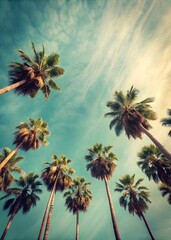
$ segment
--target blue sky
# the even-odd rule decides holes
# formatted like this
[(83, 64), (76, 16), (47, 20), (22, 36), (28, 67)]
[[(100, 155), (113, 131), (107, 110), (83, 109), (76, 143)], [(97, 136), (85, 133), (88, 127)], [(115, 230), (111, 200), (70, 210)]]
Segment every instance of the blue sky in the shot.
[[(43, 163), (51, 160), (52, 154), (65, 155), (72, 160), (72, 166), (76, 171), (75, 176), (83, 176), (92, 183), (91, 188), (93, 192), (93, 200), (87, 212), (80, 215), (80, 240), (110, 240), (114, 239), (111, 220), (104, 183), (90, 177), (90, 173), (86, 171), (86, 164), (84, 157), (88, 148), (96, 143), (113, 146), (113, 151), (119, 159), (115, 173), (109, 183), (121, 236), (123, 240), (145, 240), (150, 239), (143, 222), (136, 217), (131, 215), (120, 207), (118, 202), (119, 194), (113, 191), (115, 182), (125, 174), (136, 174), (136, 178), (143, 177), (145, 185), (150, 189), (152, 202), (146, 215), (147, 219), (157, 240), (168, 240), (171, 233), (171, 227), (170, 207), (165, 198), (162, 198), (156, 184), (148, 181), (146, 177), (137, 166), (137, 154), (143, 146), (151, 143), (145, 135), (142, 140), (128, 140), (124, 133), (120, 137), (116, 137), (114, 131), (109, 130), (110, 119), (103, 117), (107, 111), (106, 102), (112, 99), (114, 91), (119, 90), (127, 91), (133, 85), (140, 90), (139, 100), (149, 97), (155, 97), (155, 102), (151, 105), (159, 118), (151, 123), (153, 127), (151, 132), (169, 151), (170, 145), (170, 139), (167, 135), (169, 129), (161, 126), (160, 119), (166, 116), (167, 108), (170, 108), (170, 98), (171, 86), (170, 82), (171, 68), (170, 54), (171, 50), (171, 32), (170, 28), (171, 0), (145, 0), (93, 0), (72, 1), (62, 0), (29, 0), (0, 0), (0, 60), (1, 64), (0, 71), (0, 87), (8, 86), (8, 64), (12, 61), (19, 61), (16, 49), (20, 49), (31, 55), (31, 40), (35, 43), (37, 49), (41, 50), (41, 45), (45, 44), (46, 54), (57, 52), (60, 56), (60, 64), (65, 70), (65, 74), (56, 80), (62, 89), (62, 93), (52, 92), (47, 103), (40, 92), (34, 100), (28, 97), (18, 96), (12, 91), (1, 96), (0, 119), (0, 148), (8, 147), (15, 148), (12, 144), (15, 127), (22, 121), (26, 121), (31, 117), (35, 118), (42, 117), (44, 121), (48, 122), (51, 134), (48, 140), (50, 144), (46, 147), (41, 147), (38, 151), (17, 152), (25, 158), (20, 165), (26, 172), (34, 172), (40, 174), (44, 167)], [(43, 186), (44, 191), (41, 197), (41, 201), (25, 217), (20, 213), (16, 216), (7, 235), (6, 240), (32, 240), (37, 238), (39, 229), (47, 200), (50, 195)], [(49, 239), (72, 240), (75, 236), (75, 216), (68, 212), (64, 204), (64, 200), (61, 193), (57, 193), (49, 237)], [(0, 233), (4, 229), (7, 219), (7, 212), (2, 211), (3, 202), (0, 202), (1, 215), (0, 222)]]

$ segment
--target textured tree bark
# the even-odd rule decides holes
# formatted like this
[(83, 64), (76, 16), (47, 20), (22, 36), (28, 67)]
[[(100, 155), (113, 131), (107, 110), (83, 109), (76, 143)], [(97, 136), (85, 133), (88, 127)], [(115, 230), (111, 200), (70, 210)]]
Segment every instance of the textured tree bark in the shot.
[(12, 214), (11, 215), (9, 220), (7, 224), (1, 237), (0, 240), (4, 240), (6, 235), (8, 231), (15, 216), (19, 206), (20, 202), (20, 200), (16, 205)]
[(0, 172), (2, 168), (6, 165), (13, 155), (17, 152), (20, 147), (21, 147), (22, 143), (18, 145), (15, 149), (10, 152), (8, 156), (4, 159), (0, 165)]
[(79, 211), (77, 211), (76, 218), (76, 238), (74, 239), (78, 240), (79, 238)]
[(144, 216), (144, 215), (140, 209), (141, 215), (145, 224), (147, 228), (149, 233), (152, 240), (156, 240), (155, 239), (149, 226)]
[(111, 215), (113, 225), (114, 233), (116, 240), (121, 240), (121, 237), (120, 236), (118, 227), (115, 214), (114, 210), (114, 206), (113, 205), (111, 196), (108, 184), (107, 178), (105, 177), (104, 176), (105, 187), (106, 185), (106, 190), (108, 198), (109, 204)]
[(14, 89), (26, 83), (26, 80), (22, 80), (9, 86), (5, 87), (1, 89), (0, 90), (0, 95), (1, 95)]
[(141, 125), (140, 124), (141, 131), (147, 135), (150, 139), (156, 146), (165, 156), (167, 158), (171, 161), (171, 154), (166, 150), (162, 144), (161, 145), (159, 141), (158, 143), (158, 140), (152, 136), (153, 135), (148, 132), (150, 131), (148, 131)]
[(49, 198), (48, 202), (46, 206), (45, 212), (43, 217), (42, 222), (39, 233), (38, 240), (41, 240), (42, 239), (42, 235), (45, 223), (48, 211), (49, 208), (51, 203), (52, 197), (54, 192), (52, 189), (52, 191)]
[(50, 207), (49, 211), (46, 225), (45, 229), (44, 236), (43, 240), (47, 240), (48, 238), (48, 237), (50, 226), (52, 215), (54, 205), (55, 197), (55, 193), (53, 193)]

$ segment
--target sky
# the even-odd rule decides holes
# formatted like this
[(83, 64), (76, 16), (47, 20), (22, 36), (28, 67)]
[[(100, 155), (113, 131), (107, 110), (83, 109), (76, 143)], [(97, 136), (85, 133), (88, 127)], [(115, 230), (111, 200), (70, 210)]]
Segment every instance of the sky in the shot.
[[(149, 97), (154, 97), (155, 101), (151, 104), (158, 117), (155, 121), (150, 122), (153, 128), (149, 131), (169, 150), (170, 146), (170, 139), (168, 135), (169, 128), (161, 126), (160, 119), (167, 116), (167, 109), (171, 108), (170, 101), (171, 86), (170, 82), (171, 72), (171, 30), (170, 26), (171, 14), (171, 0), (43, 0), (0, 0), (0, 60), (1, 64), (0, 71), (0, 88), (9, 85), (8, 67), (11, 61), (20, 61), (16, 50), (21, 49), (32, 57), (31, 41), (35, 43), (36, 49), (40, 51), (43, 43), (47, 54), (56, 53), (60, 54), (60, 64), (65, 70), (64, 75), (56, 80), (62, 90), (61, 94), (53, 91), (46, 102), (41, 92), (33, 99), (26, 96), (18, 96), (13, 91), (0, 96), (0, 148), (8, 147), (13, 149), (13, 133), (21, 121), (28, 121), (29, 117), (37, 119), (41, 116), (48, 124), (51, 135), (47, 138), (49, 145), (34, 151), (25, 152), (19, 149), (18, 154), (25, 157), (19, 166), (27, 173), (32, 172), (39, 174), (45, 166), (44, 162), (50, 162), (52, 154), (63, 154), (73, 161), (71, 165), (76, 171), (74, 177), (84, 176), (91, 185), (91, 189), (93, 193), (93, 199), (87, 212), (80, 214), (80, 240), (110, 240), (115, 239), (113, 232), (111, 219), (104, 182), (91, 177), (91, 173), (86, 171), (86, 162), (83, 157), (88, 153), (87, 149), (97, 143), (101, 143), (105, 146), (112, 145), (112, 150), (118, 158), (117, 167), (109, 183), (119, 229), (122, 240), (146, 240), (150, 239), (149, 235), (143, 222), (120, 207), (119, 202), (119, 193), (114, 192), (115, 183), (125, 174), (135, 174), (135, 179), (144, 178), (143, 184), (149, 188), (151, 203), (145, 215), (154, 235), (157, 240), (169, 240), (171, 235), (171, 221), (170, 206), (160, 193), (156, 184), (149, 182), (147, 178), (137, 165), (138, 158), (137, 154), (142, 147), (151, 143), (145, 135), (142, 140), (127, 139), (124, 132), (120, 137), (116, 137), (114, 130), (109, 130), (110, 118), (104, 118), (104, 114), (109, 111), (106, 106), (107, 101), (111, 100), (115, 91), (121, 90), (125, 92), (133, 86), (140, 90), (139, 101)], [(17, 214), (6, 237), (6, 240), (33, 240), (37, 238), (46, 203), (50, 194), (43, 185), (43, 192), (40, 196), (41, 200), (27, 215)], [(71, 240), (75, 238), (75, 216), (65, 209), (63, 194), (57, 191), (49, 236), (49, 240)], [(0, 220), (0, 235), (4, 229), (8, 219), (7, 212), (2, 210), (3, 200), (0, 204), (1, 215)]]

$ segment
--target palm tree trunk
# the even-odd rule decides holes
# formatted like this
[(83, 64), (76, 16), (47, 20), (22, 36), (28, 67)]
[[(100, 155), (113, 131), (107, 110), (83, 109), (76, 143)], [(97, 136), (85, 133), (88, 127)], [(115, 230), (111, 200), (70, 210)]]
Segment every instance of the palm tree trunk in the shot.
[(55, 197), (55, 193), (53, 193), (52, 199), (49, 211), (47, 221), (45, 230), (44, 235), (44, 236), (43, 240), (47, 240), (48, 238), (48, 237), (50, 226), (52, 215), (52, 213), (54, 205)]
[(104, 176), (105, 187), (106, 185), (106, 190), (108, 198), (109, 204), (111, 215), (113, 225), (114, 233), (116, 240), (121, 240), (121, 238), (119, 232), (118, 226), (116, 220), (115, 212), (114, 211), (114, 207), (113, 205), (111, 196), (110, 191), (108, 184), (107, 178), (105, 177)]
[(11, 215), (9, 220), (7, 224), (1, 237), (0, 240), (4, 240), (6, 235), (8, 231), (15, 216), (19, 206), (20, 202), (19, 200), (15, 207), (12, 214)]
[(149, 226), (145, 218), (143, 213), (139, 207), (139, 211), (147, 228), (149, 233), (152, 240), (156, 240), (155, 239)]
[(13, 155), (17, 152), (20, 147), (21, 147), (22, 143), (18, 145), (15, 149), (11, 151), (7, 157), (1, 162), (0, 167), (0, 172), (2, 168), (6, 165)]
[(0, 90), (0, 95), (1, 95), (14, 89), (26, 83), (26, 80), (22, 80), (9, 86), (5, 87), (1, 89)]
[(76, 238), (74, 239), (78, 240), (79, 238), (79, 212), (77, 209), (76, 220)]
[(53, 195), (55, 191), (56, 186), (58, 178), (56, 178), (53, 189), (51, 193), (46, 207), (45, 212), (43, 217), (42, 222), (39, 233), (38, 240), (41, 240), (44, 226), (45, 225), (45, 221), (47, 216), (48, 210), (50, 206), (52, 199)]
[(150, 131), (147, 131), (141, 124), (140, 127), (141, 131), (147, 135), (156, 146), (165, 156), (167, 158), (171, 161), (171, 154), (166, 150), (162, 144), (161, 145), (159, 141), (158, 143), (158, 140), (152, 136), (153, 135), (148, 132)]

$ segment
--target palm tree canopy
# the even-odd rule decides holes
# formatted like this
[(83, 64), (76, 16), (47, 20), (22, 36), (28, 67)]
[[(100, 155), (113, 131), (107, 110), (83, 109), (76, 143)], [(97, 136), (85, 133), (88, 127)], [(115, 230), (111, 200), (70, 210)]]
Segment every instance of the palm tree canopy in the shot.
[(148, 104), (154, 101), (154, 99), (152, 98), (147, 98), (144, 100), (140, 102), (135, 102), (138, 96), (139, 91), (135, 88), (132, 86), (130, 90), (128, 90), (126, 95), (121, 91), (117, 92), (117, 90), (114, 95), (114, 100), (112, 101), (107, 102), (107, 107), (109, 107), (111, 111), (105, 114), (105, 116), (113, 117), (112, 118), (112, 120), (109, 125), (110, 129), (114, 128), (115, 130), (116, 135), (119, 136), (124, 129), (128, 138), (133, 137), (134, 139), (138, 138), (142, 138), (142, 131), (140, 127), (141, 126), (143, 126), (147, 130), (151, 128), (150, 123), (146, 120), (155, 120), (156, 116), (155, 112), (151, 110), (151, 106)]
[(72, 179), (70, 175), (71, 175), (75, 172), (74, 169), (68, 167), (68, 166), (71, 162), (71, 160), (67, 159), (63, 154), (59, 159), (57, 155), (52, 155), (52, 163), (46, 162), (45, 164), (49, 165), (42, 171), (41, 177), (48, 190), (50, 191), (52, 190), (55, 183), (55, 180), (58, 179), (57, 182), (55, 192), (58, 191), (62, 191), (71, 186), (72, 182)]
[(163, 183), (160, 183), (159, 185), (159, 189), (161, 192), (163, 197), (168, 196), (167, 199), (169, 204), (171, 204), (171, 186), (169, 186)]
[(66, 208), (73, 212), (73, 214), (77, 213), (77, 211), (81, 211), (85, 212), (87, 209), (92, 199), (92, 193), (88, 186), (92, 183), (86, 182), (85, 178), (81, 177), (81, 178), (76, 177), (78, 178), (73, 179), (72, 185), (70, 186), (69, 191), (65, 192), (64, 197), (66, 197), (65, 205), (68, 207)]
[(121, 192), (123, 193), (119, 201), (121, 206), (124, 207), (125, 211), (128, 207), (128, 211), (132, 214), (134, 215), (134, 213), (138, 215), (141, 219), (141, 211), (144, 212), (148, 209), (147, 202), (151, 202), (149, 199), (149, 195), (148, 188), (144, 186), (140, 186), (140, 185), (143, 180), (144, 179), (139, 179), (135, 182), (134, 177), (135, 179), (135, 175), (129, 176), (131, 175), (126, 175), (119, 179), (120, 183), (116, 183), (116, 187), (114, 190), (114, 191)]
[(111, 146), (104, 146), (101, 144), (95, 144), (93, 147), (88, 149), (89, 153), (89, 154), (85, 156), (86, 161), (88, 162), (87, 166), (87, 170), (90, 170), (91, 172), (92, 177), (103, 180), (105, 176), (109, 180), (112, 176), (116, 166), (115, 162), (117, 159), (116, 155), (109, 150), (113, 147)]
[[(13, 183), (14, 179), (14, 178), (11, 173), (14, 172), (21, 173), (23, 174), (24, 172), (20, 167), (16, 166), (17, 163), (21, 161), (24, 157), (20, 156), (17, 156), (17, 154), (14, 154), (7, 164), (1, 169), (0, 174), (0, 191), (6, 191), (9, 186)], [(11, 151), (12, 150), (8, 148), (4, 148), (0, 153), (0, 163), (2, 163), (4, 159), (8, 156)]]
[(171, 185), (171, 167), (170, 162), (157, 147), (151, 144), (151, 145), (148, 146), (144, 146), (140, 152), (139, 151), (138, 156), (140, 159), (137, 163), (138, 165), (147, 176), (149, 179), (150, 181), (151, 177), (155, 182), (157, 182), (161, 181), (167, 184)]
[(50, 94), (51, 90), (51, 88), (60, 91), (60, 87), (56, 84), (52, 78), (58, 77), (62, 75), (64, 73), (64, 69), (61, 67), (59, 67), (59, 55), (54, 53), (47, 56), (45, 54), (45, 49), (43, 45), (42, 46), (42, 51), (38, 52), (37, 52), (35, 48), (34, 43), (32, 43), (32, 49), (34, 54), (33, 58), (30, 57), (21, 50), (18, 50), (19, 55), (21, 58), (23, 62), (21, 63), (16, 62), (12, 62), (9, 66), (10, 70), (9, 69), (10, 83), (13, 84), (19, 82), (22, 80), (26, 80), (26, 83), (16, 88), (16, 92), (19, 94), (28, 95), (31, 97), (35, 97), (38, 91), (41, 90), (45, 96), (46, 100), (47, 100)]
[[(162, 125), (165, 126), (171, 127), (171, 109), (168, 109), (167, 113), (168, 111), (168, 117), (167, 118), (163, 118), (161, 121)], [(171, 138), (171, 129), (168, 134)]]
[(30, 173), (26, 175), (19, 178), (19, 180), (15, 180), (16, 186), (18, 187), (10, 188), (7, 190), (7, 194), (2, 198), (12, 196), (14, 197), (9, 198), (4, 204), (3, 208), (4, 210), (9, 209), (9, 211), (8, 215), (11, 215), (17, 204), (19, 204), (19, 206), (17, 212), (22, 209), (22, 213), (25, 214), (33, 207), (36, 206), (36, 202), (41, 199), (38, 197), (40, 196), (36, 195), (42, 193), (42, 191), (39, 187), (42, 185), (41, 181), (37, 180), (37, 179), (39, 176), (38, 175), (33, 173)]
[(43, 122), (42, 118), (38, 118), (38, 120), (32, 119), (34, 118), (29, 118), (29, 123), (23, 122), (21, 122), (17, 127), (16, 126), (17, 130), (14, 134), (15, 134), (15, 139), (13, 143), (14, 144), (18, 145), (22, 144), (20, 148), (26, 151), (27, 151), (30, 149), (37, 149), (39, 148), (41, 144), (45, 145), (49, 144), (48, 143), (45, 137), (51, 133), (48, 130), (48, 124), (45, 122)]

